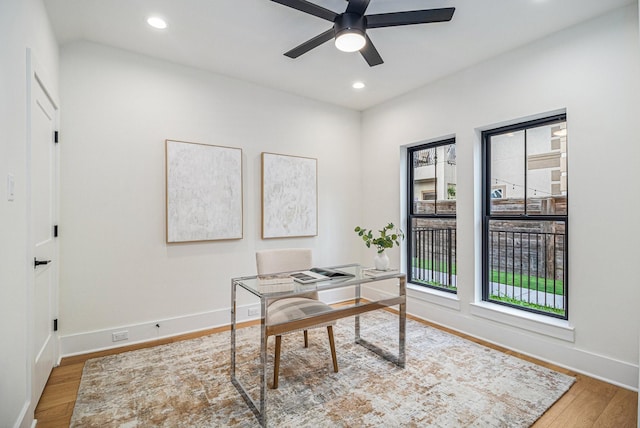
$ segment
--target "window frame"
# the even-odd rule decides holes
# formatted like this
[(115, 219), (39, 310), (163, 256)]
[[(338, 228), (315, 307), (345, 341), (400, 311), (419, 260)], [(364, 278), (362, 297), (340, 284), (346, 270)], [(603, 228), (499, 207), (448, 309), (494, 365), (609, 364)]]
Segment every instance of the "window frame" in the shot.
[[(456, 199), (456, 214), (437, 214), (437, 187), (435, 196), (434, 213), (430, 214), (416, 214), (414, 211), (414, 172), (413, 157), (415, 152), (427, 149), (435, 149), (438, 147), (450, 145), (456, 145), (456, 137), (451, 137), (440, 140), (421, 144), (407, 148), (407, 221), (406, 228), (407, 234), (406, 245), (407, 255), (406, 259), (407, 277), (407, 282), (414, 285), (453, 294), (457, 294), (457, 288), (454, 290), (418, 282), (412, 282), (413, 276), (412, 262), (413, 256), (413, 237), (412, 223), (415, 218), (438, 219), (456, 219), (456, 232), (457, 230), (457, 196)], [(456, 168), (456, 189), (458, 180)]]
[[(482, 301), (493, 304), (501, 305), (528, 312), (559, 319), (568, 320), (569, 314), (569, 268), (568, 264), (569, 256), (569, 195), (567, 182), (567, 206), (566, 213), (562, 215), (555, 214), (551, 215), (537, 215), (527, 214), (526, 209), (528, 196), (526, 190), (524, 194), (524, 213), (518, 214), (491, 214), (491, 194), (493, 190), (491, 179), (491, 147), (490, 140), (492, 136), (504, 134), (510, 132), (525, 131), (529, 129), (561, 122), (567, 122), (567, 113), (563, 113), (483, 131), (481, 135), (482, 148), (481, 152), (482, 160), (482, 266), (481, 296)], [(489, 299), (489, 250), (490, 242), (489, 233), (491, 220), (497, 219), (506, 221), (563, 222), (565, 230), (564, 237), (564, 304), (565, 308), (564, 316), (527, 307)], [(525, 165), (525, 178), (528, 172), (527, 165), (527, 154), (525, 145), (525, 153), (523, 161)]]

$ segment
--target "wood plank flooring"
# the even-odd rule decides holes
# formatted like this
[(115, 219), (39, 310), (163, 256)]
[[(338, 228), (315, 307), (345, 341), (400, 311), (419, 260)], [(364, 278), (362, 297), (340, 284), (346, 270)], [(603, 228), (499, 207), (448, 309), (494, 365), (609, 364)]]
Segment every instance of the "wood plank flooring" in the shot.
[[(451, 330), (408, 316), (408, 317), (488, 347), (575, 377), (577, 380), (568, 392), (555, 403), (532, 427), (536, 428), (585, 428), (594, 427), (637, 428), (637, 415), (638, 393), (564, 369)], [(35, 413), (38, 428), (65, 428), (69, 426), (85, 361), (89, 359), (193, 338), (228, 330), (229, 326), (214, 329), (106, 351), (64, 358), (59, 366), (53, 369)], [(256, 324), (251, 322), (238, 327)]]

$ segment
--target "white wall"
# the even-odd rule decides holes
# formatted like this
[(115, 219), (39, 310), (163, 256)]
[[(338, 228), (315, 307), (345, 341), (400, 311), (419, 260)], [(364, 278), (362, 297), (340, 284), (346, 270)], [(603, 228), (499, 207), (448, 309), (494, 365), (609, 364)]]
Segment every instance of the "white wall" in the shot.
[[(57, 46), (47, 19), (44, 7), (40, 0), (3, 0), (0, 4), (0, 113), (0, 236), (0, 336), (3, 344), (0, 353), (0, 426), (30, 426), (34, 414), (29, 413), (30, 390), (28, 324), (29, 309), (27, 298), (28, 276), (34, 270), (27, 260), (27, 242), (26, 109), (27, 89), (26, 50), (31, 47), (34, 56), (49, 75), (48, 87), (57, 92)], [(15, 177), (15, 201), (7, 201), (6, 180), (9, 173)]]
[[(636, 4), (561, 32), (453, 75), (365, 112), (363, 116), (363, 180), (370, 185), (364, 187), (364, 225), (374, 225), (397, 219), (404, 180), (399, 165), (403, 146), (454, 134), (457, 140), (458, 266), (458, 301), (412, 292), (408, 310), (428, 319), (508, 347), (633, 388), (638, 387), (638, 348), (640, 287), (636, 266), (640, 238), (639, 203), (636, 193), (640, 177), (638, 162), (640, 158), (640, 53), (638, 45), (638, 12)], [(526, 328), (518, 328), (513, 316), (500, 313), (472, 303), (479, 301), (481, 248), (480, 183), (480, 130), (539, 114), (566, 109), (569, 133), (569, 324), (548, 326), (530, 319), (521, 324)], [(386, 202), (381, 210), (379, 200)]]
[[(254, 250), (268, 247), (311, 246), (315, 251), (317, 265), (370, 259), (371, 255), (352, 236), (355, 223), (374, 228), (398, 219), (401, 197), (400, 146), (455, 134), (458, 144), (459, 302), (434, 304), (412, 296), (409, 311), (459, 330), (623, 385), (638, 387), (639, 292), (635, 267), (638, 200), (630, 198), (640, 177), (637, 166), (640, 133), (638, 21), (636, 5), (560, 33), (447, 78), (364, 113), (358, 113), (211, 74), (88, 43), (65, 46), (61, 61), (61, 239), (60, 317), (62, 353), (84, 352), (110, 345), (110, 332), (124, 326), (136, 333), (132, 340), (180, 332), (228, 319), (229, 277), (254, 272)], [(474, 309), (479, 281), (479, 146), (479, 129), (558, 109), (567, 110), (570, 136), (569, 158), (570, 222), (570, 320), (574, 341), (559, 339), (479, 317)], [(0, 367), (0, 425), (30, 425), (27, 345), (27, 259), (25, 113), (25, 51), (28, 46), (51, 76), (50, 86), (57, 87), (57, 50), (40, 0), (8, 0), (0, 3), (0, 35), (10, 43), (0, 43), (0, 217), (0, 337), (12, 346), (2, 348)], [(167, 246), (164, 237), (164, 138), (242, 147), (244, 151), (244, 240)], [(319, 237), (264, 241), (260, 239), (260, 154), (265, 151), (319, 158)], [(16, 200), (9, 203), (3, 190), (8, 172), (16, 176)], [(603, 207), (592, 195), (607, 195), (616, 203)], [(603, 162), (603, 153), (617, 153)], [(160, 331), (150, 325), (161, 320)]]
[[(230, 322), (230, 278), (255, 273), (255, 250), (274, 247), (313, 247), (315, 264), (324, 265), (351, 262), (357, 257), (358, 239), (352, 231), (360, 217), (360, 113), (213, 74), (90, 43), (74, 43), (61, 48), (61, 237), (60, 318), (62, 355), (79, 353), (114, 345), (111, 341), (111, 331), (128, 328), (132, 342)], [(244, 240), (166, 245), (165, 240), (165, 138), (243, 148)], [(261, 240), (261, 172), (260, 155), (262, 151), (318, 158), (319, 230), (318, 237)]]

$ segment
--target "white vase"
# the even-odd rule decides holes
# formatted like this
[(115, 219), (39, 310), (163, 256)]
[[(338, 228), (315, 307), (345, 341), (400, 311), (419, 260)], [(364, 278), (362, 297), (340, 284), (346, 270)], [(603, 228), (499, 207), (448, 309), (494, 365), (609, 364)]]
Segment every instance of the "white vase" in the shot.
[(384, 271), (388, 270), (389, 266), (389, 259), (385, 251), (381, 252), (383, 253), (377, 253), (374, 259), (374, 265), (376, 270)]

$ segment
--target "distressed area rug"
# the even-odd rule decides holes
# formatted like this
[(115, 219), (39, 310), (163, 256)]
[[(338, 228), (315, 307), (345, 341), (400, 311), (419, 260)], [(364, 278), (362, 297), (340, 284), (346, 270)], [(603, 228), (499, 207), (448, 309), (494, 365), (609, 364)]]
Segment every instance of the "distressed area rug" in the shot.
[[(354, 319), (348, 318), (339, 321), (334, 330), (340, 372), (333, 373), (326, 329), (309, 330), (309, 348), (303, 348), (302, 332), (283, 337), (279, 389), (268, 389), (268, 425), (280, 427), (529, 427), (576, 381), (571, 377), (482, 346), (412, 320), (407, 320), (406, 339), (407, 368), (401, 369), (354, 342)], [(260, 425), (230, 381), (230, 332), (224, 332), (196, 339), (89, 360), (85, 365), (71, 423), (71, 427), (254, 427)], [(382, 311), (361, 315), (362, 337), (376, 344), (386, 344), (388, 351), (397, 352), (398, 316)], [(238, 374), (244, 385), (257, 384), (259, 333), (257, 326), (238, 330)], [(272, 375), (274, 338), (270, 338), (268, 375), (270, 385)]]

